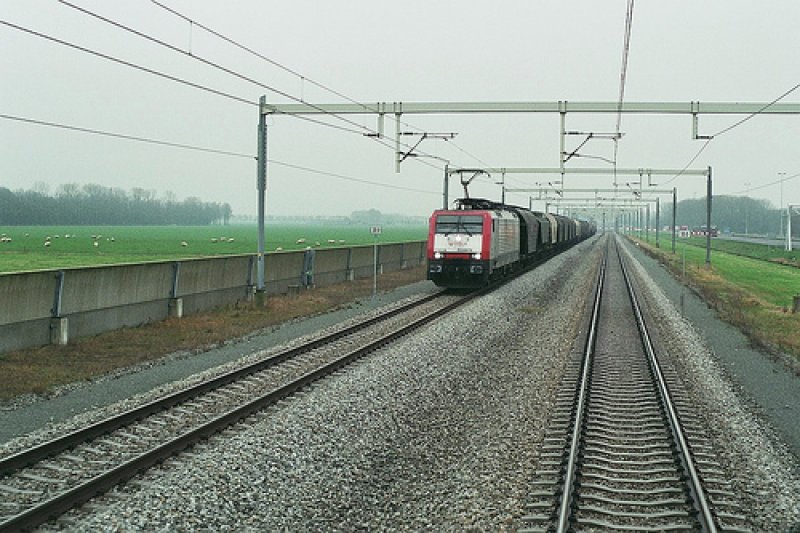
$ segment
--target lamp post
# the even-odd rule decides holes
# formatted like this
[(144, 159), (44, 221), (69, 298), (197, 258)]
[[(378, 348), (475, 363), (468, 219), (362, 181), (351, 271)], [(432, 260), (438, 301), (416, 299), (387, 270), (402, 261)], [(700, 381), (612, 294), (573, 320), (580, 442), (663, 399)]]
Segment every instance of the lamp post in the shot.
[(494, 183), (501, 185), (501, 204), (505, 205), (505, 196), (506, 192), (505, 185), (505, 172), (501, 172), (501, 181)]
[[(748, 197), (745, 197), (745, 236), (748, 236), (748, 232), (749, 212), (749, 206)], [(749, 188), (751, 184), (752, 183), (746, 182), (744, 184), (745, 189)]]
[(778, 172), (777, 175), (779, 179), (780, 187), (780, 203), (779, 207), (780, 219), (780, 230), (779, 234), (781, 238), (784, 236), (783, 207), (784, 209), (783, 202), (783, 180), (782, 176), (786, 176), (786, 172)]

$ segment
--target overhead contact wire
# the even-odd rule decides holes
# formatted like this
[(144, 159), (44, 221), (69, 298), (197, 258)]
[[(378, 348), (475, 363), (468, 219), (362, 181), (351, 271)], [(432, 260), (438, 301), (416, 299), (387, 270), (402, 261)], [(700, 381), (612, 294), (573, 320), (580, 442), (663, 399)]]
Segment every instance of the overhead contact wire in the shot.
[[(0, 114), (0, 118), (14, 121), (72, 131), (109, 137), (118, 139), (141, 142), (151, 144), (210, 153), (220, 155), (256, 160), (256, 156), (243, 153), (210, 148), (138, 136), (58, 123), (4, 114)], [(441, 193), (425, 190), (411, 188), (376, 182), (289, 163), (272, 159), (266, 159), (270, 163), (303, 171), (369, 185), (411, 192), (439, 195)]]
[[(315, 109), (322, 111), (318, 106), (304, 102), (300, 99), (286, 92), (271, 86), (221, 65), (205, 58), (189, 52), (155, 37), (108, 18), (65, 0), (57, 0), (61, 3), (66, 6), (81, 12), (89, 16), (164, 47), (174, 52), (178, 53), (224, 72), (230, 75), (269, 91), (294, 101), (306, 104)], [(369, 131), (369, 129), (362, 125), (340, 116), (330, 113), (325, 113), (354, 126)], [(348, 130), (356, 133), (361, 134), (360, 130)], [(307, 119), (309, 117), (296, 117)]]
[(617, 181), (618, 149), (621, 126), (622, 112), (627, 74), (627, 70), (630, 45), (634, 4), (634, 0), (629, 0), (627, 6), (623, 46), (622, 62), (620, 72), (620, 78), (619, 95), (617, 109), (617, 117), (615, 130), (613, 162), (614, 178), (614, 184), (616, 185)]
[[(767, 104), (763, 106), (758, 110), (748, 115), (744, 118), (712, 135), (707, 138), (705, 142), (698, 151), (682, 169), (679, 173), (662, 184), (667, 184), (680, 177), (708, 146), (713, 139), (734, 129), (760, 114), (795, 91), (800, 88), (800, 84), (797, 84)], [(749, 190), (756, 190), (760, 187)], [(781, 180), (773, 183), (779, 183)]]
[(32, 124), (80, 132), (145, 143), (185, 149), (235, 157), (251, 159), (255, 159), (255, 156), (242, 153), (178, 143), (125, 134), (106, 131), (39, 120), (4, 114), (0, 114), (0, 118)]
[[(225, 42), (297, 77), (304, 82), (308, 82), (321, 89), (329, 92), (372, 113), (379, 113), (377, 108), (354, 99), (291, 68), (241, 43), (165, 4), (157, 0), (150, 0), (153, 4), (196, 27), (200, 28)], [(400, 124), (419, 132), (424, 132), (424, 130), (407, 122), (401, 120)], [(487, 166), (489, 165), (470, 154), (453, 143), (456, 147), (467, 155)], [(302, 98), (293, 100), (306, 104), (319, 110), (319, 108), (312, 105)], [(378, 143), (393, 149), (391, 145), (385, 143), (376, 138), (372, 138)], [(441, 167), (427, 162), (422, 163), (441, 170)], [(370, 133), (377, 133), (365, 126), (358, 125)], [(421, 155), (432, 156), (424, 152), (419, 151)], [(410, 148), (407, 143), (399, 143), (403, 146)], [(335, 113), (325, 113), (339, 117)], [(285, 113), (294, 116), (291, 113)]]
[(252, 106), (258, 106), (258, 103), (252, 101), (229, 93), (193, 82), (140, 65), (79, 45), (9, 22), (5, 20), (0, 20), (1, 24), (25, 33), (74, 49), (132, 68), (185, 85)]

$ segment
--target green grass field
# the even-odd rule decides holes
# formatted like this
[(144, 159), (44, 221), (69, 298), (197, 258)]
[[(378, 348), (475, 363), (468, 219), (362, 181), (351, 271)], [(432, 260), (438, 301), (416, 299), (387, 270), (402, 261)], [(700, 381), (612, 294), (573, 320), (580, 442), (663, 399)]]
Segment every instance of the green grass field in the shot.
[(678, 277), (684, 276), (702, 295), (708, 304), (714, 307), (723, 319), (738, 327), (757, 344), (788, 353), (800, 359), (800, 314), (791, 313), (793, 296), (800, 293), (800, 269), (770, 262), (713, 250), (711, 258), (711, 269), (705, 266), (705, 248), (679, 241), (674, 255), (666, 248), (656, 249), (640, 240), (639, 245), (647, 248)]
[[(258, 237), (256, 226), (140, 227), (117, 226), (105, 227), (74, 226), (70, 227), (20, 226), (0, 227), (0, 272), (12, 272), (175, 259), (224, 255), (256, 253)], [(367, 226), (343, 225), (267, 224), (265, 231), (265, 248), (268, 252), (304, 249), (308, 246), (322, 248), (370, 244), (376, 240)], [(383, 243), (422, 240), (426, 239), (426, 228), (422, 226), (384, 226), (376, 241)]]
[[(800, 269), (785, 266), (758, 259), (723, 252), (713, 245), (711, 259), (714, 270), (719, 276), (735, 285), (743, 288), (755, 296), (777, 307), (791, 307), (793, 295), (800, 294)], [(705, 247), (699, 247), (694, 243), (686, 243), (678, 241), (676, 248), (676, 255), (682, 259), (685, 255), (687, 264), (699, 268), (705, 264)], [(719, 244), (728, 244), (725, 240)]]
[[(780, 262), (784, 262), (788, 264), (800, 265), (800, 250), (786, 251), (782, 246), (778, 246), (745, 242), (723, 239), (712, 239), (711, 243), (712, 249), (728, 253), (766, 261)], [(687, 240), (681, 241), (696, 246), (700, 246), (705, 248), (706, 244), (705, 238), (701, 237), (693, 237)]]

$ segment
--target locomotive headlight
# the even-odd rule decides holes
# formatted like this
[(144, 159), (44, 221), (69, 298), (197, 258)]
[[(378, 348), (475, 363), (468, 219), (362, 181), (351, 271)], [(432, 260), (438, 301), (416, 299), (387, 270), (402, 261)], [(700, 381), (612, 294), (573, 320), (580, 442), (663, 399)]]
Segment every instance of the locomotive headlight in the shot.
[(473, 259), (480, 260), (481, 258), (481, 254), (479, 251), (478, 253), (474, 253), (472, 256)]
[(434, 255), (434, 259), (441, 259), (442, 257), (442, 253), (440, 252), (435, 252)]

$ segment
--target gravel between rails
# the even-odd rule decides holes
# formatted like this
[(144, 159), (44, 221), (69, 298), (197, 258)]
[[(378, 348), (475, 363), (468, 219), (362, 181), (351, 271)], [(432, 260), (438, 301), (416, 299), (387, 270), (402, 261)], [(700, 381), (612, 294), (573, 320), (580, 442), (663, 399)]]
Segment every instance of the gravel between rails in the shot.
[(707, 423), (709, 433), (719, 460), (736, 490), (741, 506), (755, 531), (800, 531), (800, 465), (786, 444), (730, 378), (717, 357), (688, 321), (684, 319), (663, 292), (651, 279), (647, 271), (631, 254), (628, 242), (624, 247), (640, 285), (645, 289), (643, 295), (651, 318), (649, 322), (651, 328), (657, 330), (661, 349), (667, 349), (676, 362), (677, 370)]
[[(70, 514), (59, 524), (75, 531), (192, 530), (379, 531), (383, 530), (506, 531), (515, 529), (527, 503), (526, 491), (538, 459), (538, 450), (578, 323), (572, 309), (590, 293), (591, 263), (578, 258), (598, 251), (593, 239), (555, 258), (533, 272), (407, 338), (237, 426)], [(635, 261), (661, 340), (680, 359), (685, 381), (707, 412), (716, 450), (756, 531), (800, 530), (800, 470), (796, 461), (720, 367), (715, 356)]]
[(301, 394), (265, 411), (90, 504), (90, 513), (79, 510), (69, 514), (71, 531), (196, 529), (274, 531), (514, 530), (527, 502), (526, 493), (557, 386), (581, 318), (574, 312), (590, 291), (594, 268), (599, 250), (594, 239), (571, 249), (518, 279), (307, 389)]
[(88, 382), (74, 383), (60, 387), (46, 398), (27, 396), (0, 405), (0, 455), (5, 455), (60, 432), (65, 422), (74, 427), (81, 423), (100, 419), (105, 406), (120, 410), (113, 405), (120, 401), (128, 405), (140, 394), (144, 398), (154, 398), (163, 387), (170, 388), (172, 383), (230, 363), (236, 366), (239, 359), (253, 354), (257, 357), (282, 346), (313, 337), (365, 317), (372, 316), (377, 310), (401, 304), (410, 300), (431, 294), (439, 290), (430, 282), (426, 281), (395, 289), (372, 298), (360, 299), (337, 310), (295, 320), (228, 342), (224, 346), (200, 352), (178, 352), (157, 360), (124, 368)]

